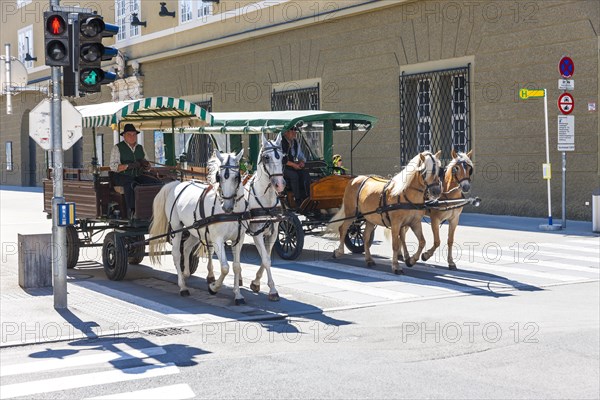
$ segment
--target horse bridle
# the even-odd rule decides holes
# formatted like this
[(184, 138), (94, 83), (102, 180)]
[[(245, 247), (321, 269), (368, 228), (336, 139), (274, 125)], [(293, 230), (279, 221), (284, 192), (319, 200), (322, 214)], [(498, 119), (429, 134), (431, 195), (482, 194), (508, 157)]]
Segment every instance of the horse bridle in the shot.
[(282, 152), (282, 147), (280, 146), (276, 146), (270, 142), (269, 141), (269, 145), (263, 148), (262, 153), (261, 151), (261, 156), (258, 162), (260, 164), (262, 164), (262, 167), (269, 177), (269, 179), (279, 176), (283, 177), (285, 175), (282, 173), (271, 174), (268, 170), (266, 166), (263, 162), (263, 156), (265, 152), (269, 151), (273, 151), (277, 160), (281, 158), (279, 152)]
[[(232, 155), (229, 155), (225, 165), (219, 166), (219, 173), (218, 171), (215, 178), (218, 183), (222, 182), (221, 181), (221, 177), (220, 170), (225, 169), (223, 176), (225, 180), (229, 179), (230, 175), (230, 170), (234, 170), (237, 171), (236, 178), (237, 183), (236, 188), (237, 190), (241, 182), (240, 168), (239, 165), (228, 165)], [(222, 190), (222, 186), (220, 183), (218, 188), (219, 196), (222, 200), (227, 200), (236, 199), (236, 202), (243, 196), (236, 198), (236, 193), (231, 196), (224, 196)]]
[[(453, 180), (457, 182), (457, 186), (442, 194), (449, 194), (455, 191), (460, 189), (462, 193), (462, 187), (461, 183), (465, 181), (471, 182), (471, 177), (473, 173), (473, 166), (467, 162), (463, 160), (464, 161), (459, 161), (455, 163), (452, 167), (452, 176)], [(465, 177), (459, 180), (457, 177), (458, 168), (460, 165), (463, 169), (467, 173)]]
[[(438, 175), (435, 174), (435, 168), (438, 166), (434, 157), (431, 153), (428, 153), (427, 156), (430, 157), (433, 165), (432, 170), (431, 172), (433, 176), (437, 176), (438, 179), (437, 184), (437, 186), (440, 186), (441, 184), (439, 177), (439, 173)], [(427, 172), (425, 168), (421, 174), (424, 182), (426, 186), (425, 191), (426, 192), (428, 191), (435, 186), (436, 186), (436, 183), (427, 184), (426, 178)]]

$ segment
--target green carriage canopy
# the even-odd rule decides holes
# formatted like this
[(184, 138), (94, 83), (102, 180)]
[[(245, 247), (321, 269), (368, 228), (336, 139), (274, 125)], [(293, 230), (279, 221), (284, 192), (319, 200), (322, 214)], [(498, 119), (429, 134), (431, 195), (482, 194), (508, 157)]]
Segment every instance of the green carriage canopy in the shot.
[[(331, 121), (331, 126), (333, 130), (363, 131), (368, 130), (376, 123), (377, 118), (369, 115), (356, 113), (322, 111), (316, 110), (294, 110), (289, 111), (247, 112), (231, 112), (213, 113), (214, 120), (212, 126), (199, 129), (198, 132), (234, 134), (257, 134), (263, 132), (283, 132), (301, 122), (305, 124), (316, 122), (322, 122)], [(190, 132), (193, 130), (186, 130)]]
[[(249, 159), (255, 165), (260, 145), (257, 135), (261, 133), (275, 133), (284, 132), (293, 126), (300, 126), (303, 132), (315, 130), (323, 132), (322, 153), (316, 158), (321, 158), (330, 166), (333, 154), (333, 131), (345, 131), (350, 132), (350, 167), (352, 171), (352, 153), (368, 132), (377, 123), (377, 118), (366, 114), (346, 112), (336, 112), (316, 110), (292, 110), (290, 111), (241, 112), (233, 112), (213, 113), (214, 120), (212, 126), (208, 126), (197, 129), (185, 129), (185, 133), (200, 133), (211, 134), (215, 139), (221, 135), (250, 134), (250, 150)], [(354, 132), (362, 134), (359, 139), (355, 142)], [(231, 150), (227, 147), (226, 152)]]
[(176, 128), (191, 128), (212, 125), (213, 119), (212, 115), (201, 107), (186, 100), (169, 97), (160, 96), (126, 101), (86, 105), (75, 107), (82, 115), (84, 128), (91, 128), (107, 126), (111, 126), (118, 131), (120, 123), (133, 123), (138, 130), (153, 129), (165, 130)]

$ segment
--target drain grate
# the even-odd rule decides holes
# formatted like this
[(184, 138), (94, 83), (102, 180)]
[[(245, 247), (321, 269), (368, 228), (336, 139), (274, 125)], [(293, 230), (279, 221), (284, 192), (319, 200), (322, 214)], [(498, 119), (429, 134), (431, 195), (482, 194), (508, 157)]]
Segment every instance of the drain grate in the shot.
[(155, 329), (151, 330), (143, 331), (144, 334), (146, 334), (154, 336), (173, 336), (191, 333), (191, 331), (187, 329), (183, 328), (161, 328), (159, 329)]

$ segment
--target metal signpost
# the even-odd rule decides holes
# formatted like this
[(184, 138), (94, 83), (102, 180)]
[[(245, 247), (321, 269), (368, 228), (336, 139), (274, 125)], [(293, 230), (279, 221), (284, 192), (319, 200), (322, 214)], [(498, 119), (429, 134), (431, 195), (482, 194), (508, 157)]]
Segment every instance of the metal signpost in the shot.
[(574, 90), (574, 80), (568, 79), (573, 76), (575, 68), (573, 60), (566, 56), (561, 58), (558, 65), (558, 69), (562, 79), (558, 79), (558, 89), (565, 91), (558, 97), (558, 108), (562, 115), (558, 115), (558, 151), (562, 152), (562, 228), (566, 229), (566, 166), (567, 164), (566, 151), (574, 151), (575, 117), (570, 115), (573, 112), (575, 103), (573, 96), (565, 90)]
[(558, 230), (562, 227), (558, 225), (553, 225), (551, 205), (551, 187), (550, 183), (551, 177), (551, 167), (549, 153), (548, 115), (547, 94), (546, 89), (520, 89), (519, 94), (520, 98), (525, 100), (531, 98), (544, 98), (544, 114), (545, 130), (546, 152), (546, 162), (543, 166), (543, 177), (547, 182), (548, 210), (548, 225), (539, 225), (540, 229), (545, 230)]

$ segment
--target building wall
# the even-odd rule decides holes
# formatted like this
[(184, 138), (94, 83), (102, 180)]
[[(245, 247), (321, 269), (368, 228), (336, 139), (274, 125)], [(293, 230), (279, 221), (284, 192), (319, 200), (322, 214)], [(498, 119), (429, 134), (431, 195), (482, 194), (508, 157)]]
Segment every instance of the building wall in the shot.
[[(591, 216), (591, 194), (599, 185), (599, 59), (600, 5), (595, 1), (573, 1), (504, 1), (456, 2), (434, 1), (381, 1), (343, 10), (345, 6), (363, 3), (358, 1), (333, 3), (339, 8), (328, 14), (314, 15), (315, 10), (324, 11), (326, 2), (299, 2), (303, 15), (312, 17), (292, 21), (290, 5), (275, 6), (273, 14), (258, 21), (245, 18), (223, 18), (209, 26), (185, 31), (173, 31), (173, 35), (121, 46), (128, 59), (139, 61), (144, 79), (144, 96), (196, 97), (208, 93), (213, 94), (213, 111), (254, 111), (270, 109), (270, 90), (277, 83), (313, 79), (321, 82), (321, 108), (327, 110), (347, 110), (375, 115), (380, 121), (354, 152), (354, 173), (393, 175), (399, 171), (400, 133), (399, 77), (402, 72), (421, 72), (471, 64), (471, 135), (475, 166), (472, 194), (483, 198), (482, 207), (470, 211), (544, 217), (547, 213), (546, 182), (542, 179), (541, 164), (545, 162), (543, 100), (519, 100), (517, 91), (523, 87), (548, 89), (550, 159), (552, 166), (553, 215), (560, 216), (561, 155), (557, 150), (557, 98), (558, 60), (566, 54), (575, 61), (575, 89), (576, 151), (567, 154), (568, 217), (589, 220)], [(174, 18), (161, 18), (154, 26), (151, 15), (159, 11), (143, 1), (142, 19), (148, 19), (148, 27), (162, 27)], [(350, 143), (347, 137), (335, 136), (334, 152), (341, 153), (348, 167)], [(237, 8), (233, 2), (223, 1), (214, 11), (223, 14)], [(2, 131), (15, 132), (19, 119), (9, 119), (5, 124), (3, 116)], [(587, 111), (587, 103), (596, 103), (596, 112)], [(151, 148), (150, 133), (146, 133), (146, 146)], [(169, 11), (176, 9), (176, 2), (168, 2)], [(91, 154), (91, 144), (86, 144), (86, 154)]]

